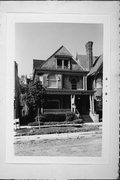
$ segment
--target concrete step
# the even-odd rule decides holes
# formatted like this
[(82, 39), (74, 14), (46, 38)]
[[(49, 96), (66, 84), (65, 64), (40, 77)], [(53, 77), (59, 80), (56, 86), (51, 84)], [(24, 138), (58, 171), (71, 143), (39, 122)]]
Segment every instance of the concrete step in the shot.
[(93, 122), (93, 121), (89, 115), (81, 115), (81, 119), (82, 118), (84, 123), (86, 123)]

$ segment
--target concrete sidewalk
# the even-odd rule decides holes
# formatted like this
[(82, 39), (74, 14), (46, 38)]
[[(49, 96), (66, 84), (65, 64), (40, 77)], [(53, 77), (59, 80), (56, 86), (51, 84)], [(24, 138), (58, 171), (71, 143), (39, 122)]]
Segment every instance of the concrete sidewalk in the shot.
[[(51, 127), (62, 126), (81, 126), (79, 125), (83, 126), (81, 125), (87, 125), (98, 126), (102, 126), (102, 122), (98, 122), (96, 123), (90, 123), (76, 124), (61, 124), (57, 125), (59, 124), (53, 125), (41, 125), (40, 127)], [(20, 126), (20, 129), (27, 129), (36, 128), (40, 128), (38, 127), (40, 126)]]
[(67, 133), (53, 134), (38, 135), (22, 136), (15, 136), (14, 138), (15, 142), (18, 141), (23, 141), (38, 140), (44, 140), (49, 139), (47, 140), (54, 139), (60, 139), (75, 138), (79, 138), (83, 136), (89, 136), (97, 134), (101, 134), (103, 132), (100, 130), (96, 131), (82, 132), (71, 133)]

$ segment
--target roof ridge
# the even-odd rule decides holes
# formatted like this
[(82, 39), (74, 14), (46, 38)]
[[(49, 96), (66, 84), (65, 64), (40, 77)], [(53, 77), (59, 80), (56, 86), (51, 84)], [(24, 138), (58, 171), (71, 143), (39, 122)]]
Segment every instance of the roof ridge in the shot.
[[(45, 59), (45, 63), (43, 65), (47, 62), (48, 62), (48, 60), (52, 57), (63, 48), (65, 48), (71, 55), (73, 57), (69, 50), (63, 45), (61, 47), (60, 45), (60, 49), (59, 47), (49, 58), (48, 57), (46, 61)], [(41, 65), (41, 67), (42, 67), (42, 66)]]
[(62, 46), (64, 45), (60, 46), (59, 50), (58, 48), (49, 58), (47, 58), (46, 62), (48, 60), (53, 56), (61, 49), (65, 46)]

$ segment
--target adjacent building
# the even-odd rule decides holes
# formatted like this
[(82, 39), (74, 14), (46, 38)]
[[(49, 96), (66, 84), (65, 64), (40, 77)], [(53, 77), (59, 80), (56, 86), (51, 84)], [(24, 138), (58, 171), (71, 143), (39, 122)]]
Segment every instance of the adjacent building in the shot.
[(102, 110), (103, 94), (102, 96), (103, 92), (102, 94), (103, 86), (103, 55), (102, 55), (98, 57), (94, 63), (93, 66), (88, 74), (88, 77), (89, 89), (93, 89), (95, 93), (94, 94), (94, 101), (95, 113), (100, 115), (99, 116), (100, 121), (102, 121)]
[(14, 93), (15, 91), (14, 98), (14, 119), (15, 119), (19, 118), (20, 112), (20, 98), (19, 100), (20, 94), (20, 87), (19, 83), (18, 70), (18, 63), (17, 65), (16, 61), (14, 61)]

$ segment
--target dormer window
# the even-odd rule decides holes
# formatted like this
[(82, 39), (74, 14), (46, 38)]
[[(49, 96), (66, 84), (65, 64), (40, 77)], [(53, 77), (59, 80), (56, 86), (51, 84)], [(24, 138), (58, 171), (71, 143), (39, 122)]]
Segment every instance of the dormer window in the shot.
[(62, 69), (62, 59), (57, 59), (57, 69)]
[(69, 67), (68, 60), (64, 60), (64, 69), (68, 69)]
[(57, 69), (70, 69), (70, 60), (64, 59), (59, 59), (58, 57), (57, 62)]

